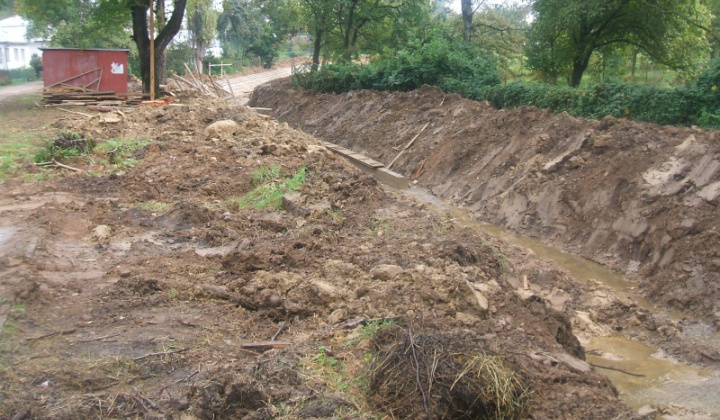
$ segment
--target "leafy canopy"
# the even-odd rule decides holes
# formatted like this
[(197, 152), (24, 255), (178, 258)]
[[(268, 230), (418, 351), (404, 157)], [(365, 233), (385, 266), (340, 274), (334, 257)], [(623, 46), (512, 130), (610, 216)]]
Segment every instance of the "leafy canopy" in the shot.
[(709, 11), (701, 2), (694, 0), (537, 0), (532, 7), (536, 17), (529, 35), (530, 39), (526, 52), (530, 68), (544, 72), (552, 78), (569, 71), (569, 85), (578, 86), (594, 52), (601, 48), (614, 48), (626, 45), (633, 45), (660, 63), (692, 73), (701, 58), (709, 49), (705, 33), (700, 27), (710, 25), (711, 15)]

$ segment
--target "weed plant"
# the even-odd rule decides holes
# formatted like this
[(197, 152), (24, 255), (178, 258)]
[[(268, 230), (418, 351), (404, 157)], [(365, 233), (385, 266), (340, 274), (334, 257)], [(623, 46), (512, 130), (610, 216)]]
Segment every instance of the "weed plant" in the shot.
[(306, 169), (303, 165), (295, 174), (290, 177), (282, 177), (281, 170), (277, 167), (272, 168), (262, 167), (254, 172), (253, 177), (253, 183), (256, 187), (239, 201), (239, 208), (244, 209), (249, 208), (262, 209), (283, 210), (282, 199), (285, 194), (298, 190), (306, 182)]

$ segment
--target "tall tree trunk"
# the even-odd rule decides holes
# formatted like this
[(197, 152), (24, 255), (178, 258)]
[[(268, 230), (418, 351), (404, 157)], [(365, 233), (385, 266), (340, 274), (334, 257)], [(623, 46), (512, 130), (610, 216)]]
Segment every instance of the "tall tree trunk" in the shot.
[(637, 59), (639, 51), (637, 48), (633, 49), (631, 61), (631, 74), (632, 78), (634, 78), (636, 73), (637, 65)]
[(582, 79), (583, 75), (589, 64), (590, 57), (591, 53), (587, 54), (579, 53), (573, 60), (573, 66), (570, 81), (569, 83), (571, 87), (578, 87)]
[(194, 51), (194, 57), (195, 67), (197, 72), (203, 74), (203, 60), (205, 56), (207, 48), (207, 41), (201, 40), (196, 40)]
[(343, 39), (343, 50), (342, 57), (343, 61), (350, 61), (352, 55), (350, 50), (351, 44), (351, 37), (354, 31), (355, 11), (358, 2), (357, 0), (353, 0), (348, 13)]
[(472, 22), (474, 13), (472, 0), (461, 0), (461, 9), (463, 24), (463, 37), (464, 41), (469, 43), (471, 41), (472, 31)]
[(314, 42), (312, 64), (312, 71), (316, 71), (318, 69), (320, 62), (320, 56), (322, 44), (322, 40), (324, 33), (323, 29), (318, 28), (316, 30)]
[[(133, 23), (133, 38), (138, 48), (143, 86), (143, 92), (150, 92), (150, 42), (149, 25), (147, 13), (150, 4), (150, 0), (138, 0), (130, 6)], [(158, 35), (155, 39), (155, 76), (156, 91), (159, 91), (159, 84), (165, 83), (166, 79), (166, 64), (165, 51), (170, 42), (180, 29), (184, 15), (187, 0), (175, 0), (173, 13), (170, 19), (167, 23), (160, 31)]]

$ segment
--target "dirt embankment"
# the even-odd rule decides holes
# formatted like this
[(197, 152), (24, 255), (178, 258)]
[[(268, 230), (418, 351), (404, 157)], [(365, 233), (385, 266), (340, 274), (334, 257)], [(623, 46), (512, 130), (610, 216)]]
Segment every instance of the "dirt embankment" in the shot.
[(428, 87), (408, 93), (354, 92), (341, 95), (318, 95), (294, 89), (286, 79), (257, 89), (250, 105), (272, 108), (275, 117), (309, 133), (367, 155), (387, 164), (419, 133), (419, 137), (392, 167), (441, 197), (471, 209), (475, 217), (545, 241), (609, 266), (639, 282), (644, 293), (653, 300), (720, 327), (720, 237), (717, 206), (720, 202), (720, 133), (716, 131), (653, 125), (609, 117), (597, 122), (529, 107), (498, 111), (488, 104), (475, 102)]
[[(422, 204), (400, 198), (317, 144), (315, 139), (245, 108), (204, 100), (178, 107), (145, 109), (60, 121), (59, 129), (82, 134), (96, 143), (118, 141), (116, 148), (66, 161), (87, 174), (56, 169), (52, 179), (41, 183), (7, 182), (0, 191), (0, 324), (0, 418), (181, 418), (185, 419), (354, 418), (404, 417), (477, 418), (473, 413), (513, 408), (534, 419), (636, 418), (618, 399), (613, 386), (587, 363), (563, 310), (567, 298), (553, 303), (535, 296), (519, 297), (511, 280), (527, 276), (580, 302), (596, 295), (569, 280), (564, 272), (493, 239), (474, 234), (427, 210)], [(298, 173), (306, 167), (306, 182), (296, 193), (285, 196), (285, 210), (259, 210), (238, 207), (238, 200), (258, 185), (278, 185), (281, 177)], [(149, 139), (150, 145), (130, 152), (118, 139)], [(207, 126), (220, 120), (234, 120), (219, 131), (205, 132)], [(28, 171), (51, 171), (29, 165)]]

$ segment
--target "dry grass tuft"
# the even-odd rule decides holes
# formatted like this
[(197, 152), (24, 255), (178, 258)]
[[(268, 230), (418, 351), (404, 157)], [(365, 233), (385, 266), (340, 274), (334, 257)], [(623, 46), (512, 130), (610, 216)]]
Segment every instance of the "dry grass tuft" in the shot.
[(522, 418), (531, 399), (532, 392), (524, 377), (506, 365), (502, 357), (485, 353), (476, 340), (459, 333), (431, 333), (414, 335), (412, 330), (396, 327), (385, 331), (377, 336), (374, 343), (381, 351), (370, 367), (369, 399), (374, 406), (396, 418), (489, 419), (513, 419)]

